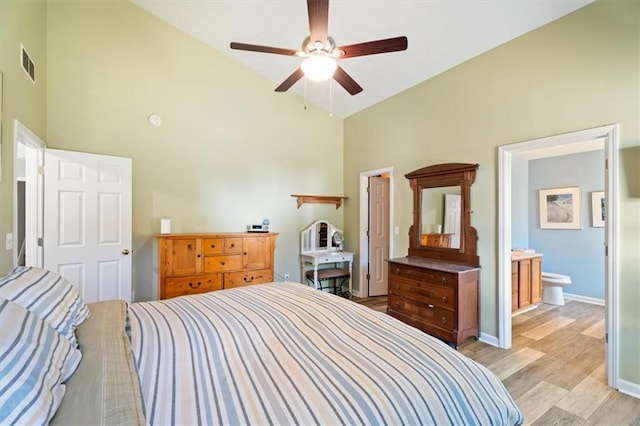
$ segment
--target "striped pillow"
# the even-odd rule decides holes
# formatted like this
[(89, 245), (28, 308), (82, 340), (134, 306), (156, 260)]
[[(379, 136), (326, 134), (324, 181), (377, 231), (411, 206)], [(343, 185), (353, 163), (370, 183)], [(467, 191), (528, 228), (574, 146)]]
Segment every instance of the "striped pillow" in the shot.
[(42, 425), (47, 424), (58, 408), (65, 392), (64, 382), (69, 379), (79, 365), (82, 354), (48, 324), (40, 318), (20, 305), (4, 299), (0, 299), (0, 322), (2, 329), (0, 336), (0, 424), (17, 424)]
[(7, 276), (0, 278), (0, 298), (11, 300), (29, 310), (47, 322), (66, 338), (74, 347), (78, 347), (75, 335), (75, 329), (91, 314), (79, 293), (65, 278), (53, 272), (44, 269), (33, 267), (16, 267)]

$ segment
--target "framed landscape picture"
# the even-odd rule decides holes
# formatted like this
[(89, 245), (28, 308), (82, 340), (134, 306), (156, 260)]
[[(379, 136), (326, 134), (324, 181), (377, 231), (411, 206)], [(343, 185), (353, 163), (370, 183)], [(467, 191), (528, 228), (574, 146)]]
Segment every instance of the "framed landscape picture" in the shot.
[(539, 195), (540, 229), (581, 229), (580, 196), (580, 187), (568, 187), (566, 188), (544, 189), (539, 190)]
[(599, 191), (591, 193), (592, 217), (592, 227), (605, 227), (605, 195), (604, 191)]

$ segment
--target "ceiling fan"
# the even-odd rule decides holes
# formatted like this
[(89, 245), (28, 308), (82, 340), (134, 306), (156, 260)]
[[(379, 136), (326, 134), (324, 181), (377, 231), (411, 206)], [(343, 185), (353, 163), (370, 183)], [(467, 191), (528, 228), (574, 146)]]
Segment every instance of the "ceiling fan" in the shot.
[(231, 49), (302, 57), (306, 58), (296, 70), (275, 89), (276, 92), (285, 92), (304, 76), (315, 81), (323, 81), (332, 77), (348, 92), (353, 96), (364, 89), (341, 67), (337, 64), (337, 60), (369, 55), (406, 50), (408, 43), (407, 37), (404, 36), (360, 43), (337, 47), (332, 37), (328, 36), (328, 18), (329, 0), (307, 0), (310, 35), (305, 38), (299, 51), (291, 49), (265, 46), (234, 42), (230, 44)]

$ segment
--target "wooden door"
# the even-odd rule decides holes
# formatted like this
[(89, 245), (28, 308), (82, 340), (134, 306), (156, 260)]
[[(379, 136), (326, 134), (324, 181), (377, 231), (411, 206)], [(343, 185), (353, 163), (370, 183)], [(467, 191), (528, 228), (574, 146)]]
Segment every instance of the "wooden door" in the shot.
[(539, 303), (542, 299), (542, 283), (541, 279), (542, 267), (542, 258), (536, 257), (531, 259), (531, 303)]
[(185, 238), (183, 239), (168, 239), (166, 246), (167, 271), (169, 276), (190, 275), (202, 273), (201, 239), (197, 238)]
[(243, 269), (265, 269), (271, 267), (272, 250), (271, 239), (263, 236), (257, 237), (244, 237), (242, 244), (242, 257)]
[(389, 245), (389, 179), (381, 177), (369, 177), (369, 296), (388, 295), (388, 271)]
[(519, 261), (518, 278), (519, 290), (518, 288), (519, 300), (519, 308), (525, 307), (531, 304), (531, 290), (530, 286), (531, 274), (531, 269), (530, 267), (531, 263), (528, 259), (526, 260)]
[(461, 216), (461, 195), (453, 194), (445, 194), (444, 232), (446, 234), (451, 234), (451, 241), (447, 247), (456, 248), (460, 248), (460, 238)]
[(79, 152), (46, 149), (44, 163), (44, 244), (43, 263), (45, 268), (57, 272), (77, 287), (85, 302), (92, 302), (111, 299), (132, 300), (131, 262), (132, 226), (132, 159)]

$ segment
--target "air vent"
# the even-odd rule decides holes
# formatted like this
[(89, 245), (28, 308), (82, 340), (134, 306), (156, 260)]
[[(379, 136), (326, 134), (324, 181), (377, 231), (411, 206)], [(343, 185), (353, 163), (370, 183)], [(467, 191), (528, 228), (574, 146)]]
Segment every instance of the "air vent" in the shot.
[(22, 66), (27, 75), (35, 85), (35, 66), (28, 53), (21, 43), (21, 60)]

